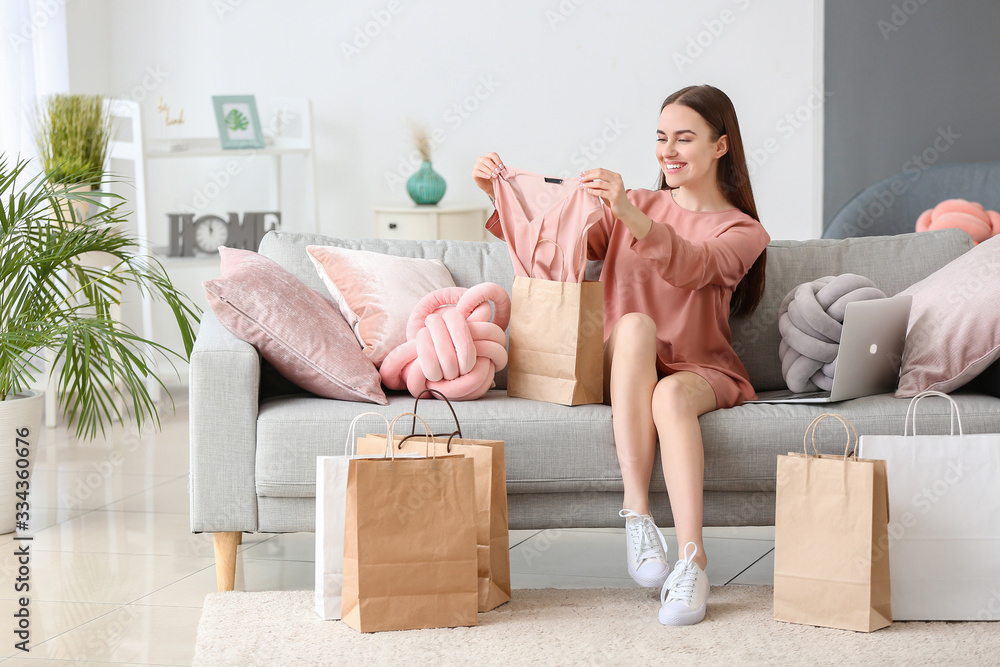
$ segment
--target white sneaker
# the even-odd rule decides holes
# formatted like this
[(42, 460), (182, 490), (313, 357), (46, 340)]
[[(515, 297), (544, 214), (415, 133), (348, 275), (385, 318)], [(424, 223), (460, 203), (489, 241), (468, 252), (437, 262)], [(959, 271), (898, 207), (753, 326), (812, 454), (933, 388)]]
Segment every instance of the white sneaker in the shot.
[(658, 587), (663, 585), (670, 573), (667, 557), (667, 546), (661, 531), (657, 528), (650, 515), (640, 515), (635, 511), (624, 509), (618, 515), (626, 519), (626, 543), (628, 572), (635, 582), (644, 587)]
[[(692, 560), (697, 553), (697, 545), (691, 541), (685, 546), (684, 558), (677, 561), (673, 570), (665, 582), (661, 591), (661, 607), (659, 611), (659, 621), (665, 625), (675, 626), (696, 624), (705, 618), (709, 585), (707, 576), (700, 566)], [(693, 553), (688, 557), (688, 548), (694, 548)]]

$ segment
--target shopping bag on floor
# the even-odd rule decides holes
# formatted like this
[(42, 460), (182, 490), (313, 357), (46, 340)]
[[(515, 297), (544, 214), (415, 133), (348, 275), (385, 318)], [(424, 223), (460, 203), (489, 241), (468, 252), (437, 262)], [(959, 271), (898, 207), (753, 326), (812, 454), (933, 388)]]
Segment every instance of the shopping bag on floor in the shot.
[[(344, 528), (349, 460), (354, 456), (355, 426), (359, 419), (366, 416), (380, 417), (384, 422), (388, 431), (389, 422), (382, 414), (367, 411), (355, 417), (349, 428), (344, 456), (317, 456), (316, 498), (315, 563), (315, 608), (320, 617), (326, 620), (336, 620), (341, 618), (344, 541)], [(381, 442), (381, 451), (385, 453), (387, 441), (384, 437)]]
[[(352, 628), (364, 632), (477, 625), (478, 596), (476, 531), (474, 501), (474, 460), (461, 456), (436, 456), (428, 441), (425, 456), (401, 459), (390, 446), (388, 458), (356, 458), (349, 461), (346, 502), (342, 620)], [(390, 441), (399, 415), (388, 428)]]
[[(888, 547), (891, 566), (893, 617), (897, 620), (1000, 620), (1000, 434), (963, 434), (958, 405), (946, 394), (930, 391), (916, 395), (909, 404), (902, 436), (868, 435), (860, 437), (860, 456), (885, 459), (890, 483), (889, 493), (890, 517)], [(916, 435), (917, 403), (926, 396), (941, 396), (951, 403), (951, 435)]]
[(565, 282), (517, 275), (514, 279), (511, 295), (511, 314), (509, 328), (507, 394), (511, 396), (568, 405), (599, 403), (603, 402), (603, 284), (597, 281)]
[[(475, 503), (478, 561), (478, 610), (484, 613), (511, 599), (511, 586), (504, 441), (463, 438), (460, 425), (453, 406), (447, 398), (434, 390), (426, 390), (417, 397), (414, 406), (414, 414), (421, 397), (429, 393), (445, 401), (455, 419), (455, 432), (434, 436), (432, 441), (435, 455), (458, 454), (473, 459), (475, 478)], [(394, 442), (397, 454), (401, 452), (422, 453), (427, 445), (423, 436), (414, 435), (416, 422), (414, 418), (409, 435), (395, 435)], [(375, 454), (385, 450), (386, 435), (369, 435), (357, 441), (357, 454)]]
[[(840, 415), (822, 414), (807, 427), (803, 443), (804, 453), (790, 453), (777, 459), (774, 586), (774, 619), (782, 621), (868, 632), (891, 624), (889, 561), (886, 549), (888, 516), (887, 480), (884, 461), (861, 459), (849, 455), (853, 425)], [(815, 451), (815, 429), (825, 417), (834, 417), (844, 425), (848, 441), (843, 455), (809, 455), (806, 446), (811, 432)]]

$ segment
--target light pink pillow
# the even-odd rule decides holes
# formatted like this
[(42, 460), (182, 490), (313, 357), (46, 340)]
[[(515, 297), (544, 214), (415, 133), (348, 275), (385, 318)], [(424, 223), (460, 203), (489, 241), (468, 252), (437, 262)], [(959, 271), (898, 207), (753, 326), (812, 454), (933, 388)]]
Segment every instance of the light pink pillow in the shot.
[(307, 246), (307, 253), (346, 321), (354, 331), (365, 356), (378, 368), (388, 353), (406, 341), (406, 323), (416, 303), (429, 293), (442, 288), (456, 286), (446, 266), (438, 260), (400, 257), (381, 253), (328, 246)]
[(280, 373), (300, 387), (320, 396), (336, 399), (387, 404), (377, 369), (363, 354), (359, 344), (337, 308), (321, 295), (272, 260), (252, 251), (220, 247), (222, 277), (203, 282), (210, 307), (222, 325), (233, 334), (253, 345)]
[(981, 243), (971, 250), (902, 292), (914, 296), (903, 357), (900, 381), (895, 396), (899, 398), (911, 397), (927, 389), (949, 392), (969, 382), (1000, 357), (1000, 235)]

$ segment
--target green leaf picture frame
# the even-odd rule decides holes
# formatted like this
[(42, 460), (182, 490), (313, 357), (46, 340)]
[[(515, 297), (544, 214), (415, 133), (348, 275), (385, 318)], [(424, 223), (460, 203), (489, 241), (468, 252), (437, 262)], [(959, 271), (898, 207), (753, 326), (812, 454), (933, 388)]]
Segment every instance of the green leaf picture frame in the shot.
[(216, 96), (212, 97), (222, 149), (260, 149), (266, 147), (260, 123), (254, 95), (243, 95), (241, 96)]

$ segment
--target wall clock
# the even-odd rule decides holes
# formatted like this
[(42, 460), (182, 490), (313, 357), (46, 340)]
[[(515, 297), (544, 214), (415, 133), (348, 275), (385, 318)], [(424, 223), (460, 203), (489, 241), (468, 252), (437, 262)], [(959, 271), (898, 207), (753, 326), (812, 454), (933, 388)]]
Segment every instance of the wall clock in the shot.
[(200, 217), (195, 225), (195, 247), (203, 253), (217, 253), (220, 246), (225, 246), (229, 238), (229, 222), (217, 216), (208, 215)]
[(210, 213), (196, 218), (194, 213), (168, 213), (168, 226), (169, 242), (168, 257), (194, 257), (200, 254), (217, 254), (219, 247), (223, 246), (256, 251), (263, 237), (269, 231), (281, 228), (281, 213), (274, 211), (264, 212), (245, 212), (241, 220), (238, 213), (230, 212), (225, 218)]

